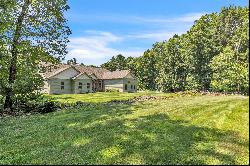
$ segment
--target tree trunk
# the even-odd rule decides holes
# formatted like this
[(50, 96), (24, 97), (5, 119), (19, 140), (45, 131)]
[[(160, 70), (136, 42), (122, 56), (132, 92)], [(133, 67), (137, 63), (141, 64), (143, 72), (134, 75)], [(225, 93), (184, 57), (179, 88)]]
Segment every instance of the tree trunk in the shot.
[(23, 23), (24, 18), (27, 13), (28, 8), (31, 3), (31, 0), (25, 0), (23, 7), (22, 5), (22, 9), (21, 13), (18, 18), (16, 23), (16, 27), (13, 40), (12, 42), (11, 51), (11, 55), (12, 55), (10, 63), (9, 72), (8, 84), (9, 84), (8, 88), (6, 90), (6, 96), (4, 106), (5, 109), (8, 109), (13, 110), (13, 94), (14, 96), (13, 89), (13, 85), (16, 78), (17, 68), (17, 61), (18, 51), (17, 47), (19, 43), (19, 41), (21, 34), (21, 30)]

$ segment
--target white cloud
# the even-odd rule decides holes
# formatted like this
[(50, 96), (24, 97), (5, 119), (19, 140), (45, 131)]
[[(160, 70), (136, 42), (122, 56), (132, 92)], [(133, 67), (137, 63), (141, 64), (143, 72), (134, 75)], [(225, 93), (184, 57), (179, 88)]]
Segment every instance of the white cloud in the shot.
[(180, 23), (192, 23), (196, 20), (198, 20), (201, 16), (205, 14), (205, 12), (200, 12), (202, 13), (189, 13), (177, 16), (168, 17), (164, 16), (131, 16), (115, 14), (109, 15), (101, 15), (77, 14), (71, 14), (67, 17), (72, 21), (77, 22), (81, 22), (84, 20), (85, 22), (92, 21), (99, 22), (97, 21), (106, 22), (126, 23), (137, 24), (143, 24), (147, 23), (160, 24)]
[(194, 21), (199, 19), (201, 16), (207, 14), (204, 12), (202, 13), (191, 13), (187, 14), (182, 17), (180, 17), (176, 20), (178, 21), (183, 22), (194, 22)]
[(86, 36), (80, 37), (70, 38), (70, 43), (68, 46), (69, 52), (67, 56), (66, 55), (66, 60), (74, 58), (76, 58), (78, 62), (81, 62), (88, 65), (92, 64), (97, 65), (99, 65), (110, 59), (111, 57), (119, 54), (123, 54), (125, 56), (133, 56), (133, 57), (142, 55), (142, 54), (144, 50), (138, 51), (139, 50), (134, 51), (130, 51), (130, 50), (126, 51), (122, 50), (114, 49), (110, 47), (110, 44), (124, 40), (122, 37), (120, 37), (108, 32), (94, 31), (86, 31), (88, 35)]
[(144, 48), (135, 48), (137, 47), (129, 48), (115, 49), (111, 47), (112, 44), (129, 40), (130, 41), (141, 39), (145, 39), (153, 42), (167, 40), (175, 34), (181, 34), (184, 32), (166, 32), (162, 31), (156, 32), (152, 32), (138, 33), (121, 36), (118, 36), (108, 32), (88, 30), (84, 32), (88, 34), (81, 37), (76, 37), (70, 38), (70, 42), (68, 46), (69, 53), (66, 57), (66, 60), (76, 58), (78, 63), (83, 63), (87, 65), (99, 65), (109, 60), (113, 56), (121, 54), (127, 57), (129, 56), (136, 57), (141, 56), (146, 49)]
[(147, 17), (149, 18), (143, 17), (135, 17), (136, 20), (140, 22), (149, 23), (161, 24), (178, 23), (192, 23), (196, 20), (198, 20), (201, 16), (205, 14), (206, 13), (189, 13), (184, 15), (172, 17)]
[[(167, 40), (175, 34), (182, 34), (191, 26), (193, 22), (201, 17), (205, 13), (191, 13), (180, 16), (170, 17), (154, 16), (156, 17), (145, 17), (110, 15), (112, 16), (104, 15), (73, 15), (69, 16), (70, 20), (82, 22), (91, 21), (98, 22), (98, 21), (130, 23), (135, 24), (143, 24), (142, 29), (146, 25), (150, 30), (146, 31), (146, 30), (138, 32), (132, 32), (118, 36), (110, 32), (98, 31), (92, 30), (84, 31), (84, 35), (78, 37), (74, 37), (70, 38), (70, 42), (68, 46), (69, 53), (66, 57), (66, 59), (76, 58), (79, 63), (83, 63), (88, 65), (92, 64), (95, 65), (99, 65), (109, 60), (113, 56), (118, 54), (122, 54), (125, 56), (133, 56), (131, 57), (141, 56), (146, 49), (144, 48), (137, 48), (137, 42), (143, 41), (147, 41), (153, 44), (154, 42), (159, 41)], [(125, 47), (121, 49), (116, 49), (111, 45), (116, 44), (122, 45), (127, 42), (134, 43), (133, 48)]]
[(167, 40), (172, 37), (176, 34), (178, 34), (179, 35), (185, 33), (183, 32), (168, 32), (161, 31), (157, 32), (150, 32), (140, 33), (127, 36), (130, 38), (145, 39), (149, 39), (156, 42), (156, 41), (160, 41)]

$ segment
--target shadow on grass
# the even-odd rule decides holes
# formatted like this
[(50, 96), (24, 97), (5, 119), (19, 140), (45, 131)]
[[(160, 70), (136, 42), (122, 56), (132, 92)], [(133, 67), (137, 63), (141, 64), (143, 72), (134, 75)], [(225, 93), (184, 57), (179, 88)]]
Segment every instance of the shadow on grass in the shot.
[[(13, 154), (7, 151), (0, 155), (0, 163), (25, 164), (29, 163), (50, 164), (150, 164), (237, 164), (240, 157), (245, 157), (245, 150), (248, 149), (248, 142), (244, 141), (236, 132), (230, 131), (224, 131), (217, 129), (192, 125), (187, 121), (171, 119), (168, 115), (162, 113), (145, 116), (137, 116), (133, 109), (148, 109), (142, 104), (116, 104), (104, 103), (94, 104), (92, 103), (85, 106), (65, 111), (58, 112), (35, 121), (36, 125), (34, 128), (34, 119), (28, 120), (18, 124), (20, 134), (17, 130), (14, 134), (15, 140), (11, 147), (19, 146), (18, 153), (24, 155), (20, 158), (17, 153)], [(7, 145), (7, 137), (3, 137), (6, 145)], [(8, 137), (13, 133), (7, 133)], [(28, 138), (29, 144), (25, 143)], [(20, 142), (25, 142), (24, 146)], [(31, 134), (33, 138), (29, 138)], [(8, 160), (11, 156), (11, 161)]]
[(84, 159), (81, 164), (207, 164), (211, 163), (230, 164), (237, 164), (236, 157), (241, 155), (238, 149), (243, 149), (248, 147), (248, 142), (244, 142), (237, 133), (230, 131), (223, 131), (216, 129), (191, 125), (187, 121), (177, 120), (172, 120), (165, 114), (157, 114), (132, 118), (127, 118), (126, 115), (134, 114), (130, 105), (124, 105), (120, 104), (108, 106), (101, 104), (96, 104), (95, 109), (85, 110), (84, 114), (78, 114), (68, 119), (68, 122), (75, 122), (67, 125), (70, 128), (81, 134), (71, 143), (76, 148), (76, 152), (81, 155), (84, 150)]

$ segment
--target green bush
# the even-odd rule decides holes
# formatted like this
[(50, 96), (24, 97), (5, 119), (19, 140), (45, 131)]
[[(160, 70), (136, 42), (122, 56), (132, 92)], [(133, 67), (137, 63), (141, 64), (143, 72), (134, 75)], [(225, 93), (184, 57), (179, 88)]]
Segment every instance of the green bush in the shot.
[(19, 112), (30, 113), (46, 113), (53, 112), (60, 108), (61, 108), (59, 103), (51, 100), (50, 99), (46, 99), (46, 100), (42, 97), (36, 99), (28, 101), (19, 99), (15, 101), (14, 107), (15, 111)]
[(43, 114), (44, 113), (54, 112), (60, 108), (59, 104), (57, 102), (51, 101), (43, 101), (45, 102), (37, 103), (39, 104), (35, 107), (35, 111)]

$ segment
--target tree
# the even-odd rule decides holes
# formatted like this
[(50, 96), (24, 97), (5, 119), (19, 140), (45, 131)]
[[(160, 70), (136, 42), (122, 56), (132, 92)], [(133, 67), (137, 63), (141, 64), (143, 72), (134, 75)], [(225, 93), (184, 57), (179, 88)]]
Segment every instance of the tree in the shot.
[(158, 73), (158, 72), (156, 69), (156, 57), (153, 51), (152, 50), (148, 50), (144, 52), (143, 56), (140, 57), (136, 59), (135, 66), (136, 74), (135, 74), (138, 80), (138, 88), (143, 89), (152, 90), (156, 90), (157, 86), (156, 85), (156, 77)]
[(223, 7), (217, 17), (216, 22), (217, 23), (215, 33), (216, 41), (220, 46), (225, 48), (230, 42), (235, 35), (238, 29), (238, 28), (242, 27), (242, 26), (246, 20), (249, 20), (249, 8), (247, 7), (242, 7), (231, 6), (227, 7)]
[(120, 54), (114, 57), (115, 56), (113, 56), (110, 61), (107, 62), (101, 65), (101, 67), (105, 68), (111, 71), (119, 70), (123, 70), (126, 69), (127, 64), (126, 62), (126, 58), (122, 55)]
[(245, 94), (249, 94), (249, 25), (248, 16), (246, 13), (242, 25), (237, 28), (234, 33), (227, 45), (219, 55), (213, 58), (212, 62), (210, 65), (213, 71), (212, 84), (213, 89), (217, 91), (236, 92)]
[(249, 59), (244, 55), (246, 54), (238, 54), (233, 51), (231, 47), (226, 47), (222, 53), (214, 58), (211, 64), (211, 66), (213, 70), (213, 75), (212, 86), (214, 90), (222, 92), (234, 92), (243, 93), (247, 94), (249, 89), (249, 85), (248, 79), (249, 81), (248, 63), (247, 59)]
[(77, 62), (76, 58), (73, 58), (67, 61), (68, 66), (69, 65), (73, 65), (77, 64)]
[[(68, 42), (68, 36), (71, 32), (69, 28), (66, 24), (66, 20), (63, 15), (69, 8), (66, 0), (52, 0), (54, 1), (46, 0), (0, 0), (0, 15), (1, 25), (5, 25), (0, 27), (1, 53), (4, 47), (6, 53), (4, 55), (8, 62), (7, 66), (8, 70), (0, 72), (6, 73), (7, 78), (6, 85), (4, 85), (5, 99), (4, 107), (12, 110), (13, 102), (16, 92), (15, 90), (20, 84), (17, 82), (24, 79), (24, 75), (21, 74), (25, 68), (23, 66), (30, 65), (36, 68), (32, 68), (29, 72), (33, 73), (37, 72), (38, 65), (37, 64), (42, 61), (54, 60), (56, 57), (57, 61), (67, 53), (66, 49), (66, 45)], [(30, 87), (34, 87), (35, 83), (31, 81)], [(29, 58), (29, 63), (24, 63), (26, 58)], [(31, 68), (27, 66), (27, 68)]]
[(210, 90), (210, 85), (211, 81), (212, 71), (209, 65), (213, 57), (219, 54), (221, 46), (216, 42), (214, 38), (216, 37), (215, 34), (217, 14), (215, 13), (211, 13), (213, 14), (208, 14), (203, 16), (198, 20), (197, 20), (193, 26), (188, 32), (188, 38), (187, 38), (189, 45), (186, 49), (187, 52), (193, 57), (192, 66), (193, 66), (192, 75), (194, 83), (197, 87), (197, 90)]
[(136, 74), (136, 70), (135, 65), (137, 64), (135, 64), (137, 59), (133, 57), (127, 57), (126, 61), (126, 65), (125, 69), (128, 70), (129, 70), (134, 74)]
[(186, 36), (188, 35), (177, 36), (179, 35), (174, 35), (174, 37), (170, 39), (166, 42), (160, 43), (155, 44), (153, 49), (156, 53), (158, 56), (157, 67), (157, 71), (158, 69), (159, 73), (156, 80), (159, 87), (162, 91), (169, 92), (182, 91), (187, 89), (187, 85), (188, 83), (187, 78), (190, 73), (191, 69), (191, 61), (192, 61), (190, 56), (191, 55), (186, 52)]

